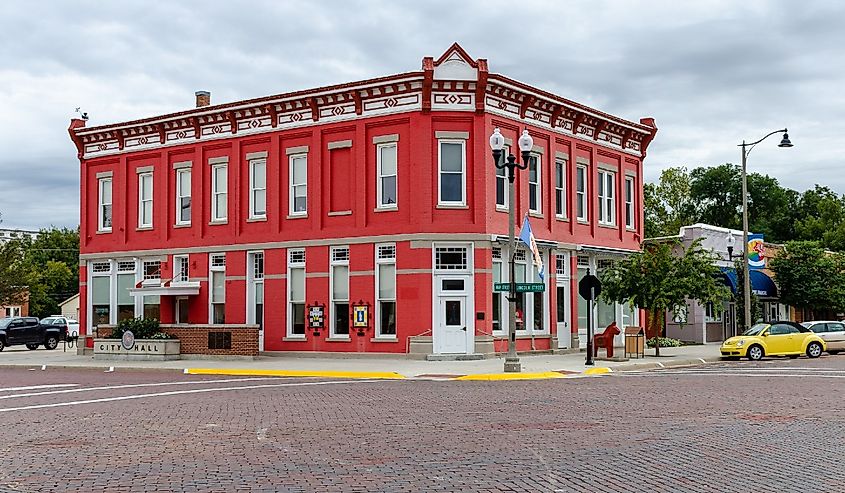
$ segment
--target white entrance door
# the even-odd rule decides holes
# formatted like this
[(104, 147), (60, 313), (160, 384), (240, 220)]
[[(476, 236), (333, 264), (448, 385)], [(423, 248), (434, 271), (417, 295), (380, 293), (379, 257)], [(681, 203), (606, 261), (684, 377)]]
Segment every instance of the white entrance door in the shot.
[(571, 341), (571, 335), (569, 325), (570, 318), (569, 301), (569, 279), (558, 281), (556, 296), (556, 327), (558, 338), (558, 348), (569, 348)]
[(435, 351), (439, 353), (452, 353), (467, 354), (467, 337), (466, 306), (467, 296), (439, 297), (439, 316), (438, 331), (434, 334), (435, 346)]

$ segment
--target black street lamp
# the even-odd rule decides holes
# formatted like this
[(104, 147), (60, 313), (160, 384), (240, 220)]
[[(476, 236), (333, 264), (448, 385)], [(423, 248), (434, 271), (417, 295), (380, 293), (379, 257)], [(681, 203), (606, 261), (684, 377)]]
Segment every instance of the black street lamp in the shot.
[(744, 256), (743, 265), (743, 283), (744, 315), (744, 323), (743, 328), (746, 329), (751, 326), (750, 315), (751, 292), (749, 272), (749, 260), (746, 251), (748, 243), (748, 205), (747, 182), (747, 156), (756, 145), (774, 134), (783, 133), (782, 141), (777, 146), (783, 148), (788, 148), (793, 146), (788, 135), (788, 131), (785, 127), (784, 129), (773, 131), (762, 138), (754, 142), (748, 143), (744, 141), (737, 146), (742, 147), (742, 168), (741, 177), (742, 181), (743, 229), (743, 237), (742, 256)]
[(521, 151), (522, 163), (518, 163), (515, 156), (511, 153), (504, 160), (502, 155), (505, 144), (505, 138), (501, 135), (499, 127), (495, 129), (489, 140), (492, 151), (495, 166), (499, 169), (507, 168), (509, 185), (509, 254), (510, 258), (509, 269), (509, 293), (508, 300), (509, 304), (508, 337), (508, 350), (504, 365), (504, 372), (521, 372), (521, 364), (516, 351), (516, 303), (517, 299), (515, 275), (515, 191), (514, 182), (516, 169), (523, 170), (527, 168), (533, 144), (533, 138), (529, 135), (528, 130), (524, 130), (518, 141), (518, 145)]

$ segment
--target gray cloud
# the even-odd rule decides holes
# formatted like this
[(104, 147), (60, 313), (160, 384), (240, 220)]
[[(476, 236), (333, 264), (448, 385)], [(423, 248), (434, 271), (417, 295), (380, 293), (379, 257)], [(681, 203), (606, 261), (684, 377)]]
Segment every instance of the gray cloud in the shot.
[(712, 165), (739, 161), (738, 142), (755, 139), (774, 129), (789, 125), (796, 148), (780, 151), (774, 142), (762, 144), (749, 159), (750, 169), (771, 174), (787, 186), (803, 189), (821, 181), (845, 193), (840, 153), (845, 97), (842, 93), (845, 4), (813, 0), (801, 2), (716, 0), (700, 2), (582, 0), (565, 2), (348, 1), (262, 1), (239, 3), (219, 0), (200, 2), (5, 1), (0, 6), (0, 79), (0, 179), (3, 226), (38, 227), (49, 225), (74, 226), (78, 223), (78, 162), (65, 130), (76, 106), (83, 106), (95, 125), (191, 108), (195, 89), (211, 89), (215, 103), (236, 100), (418, 69), (422, 56), (437, 56), (456, 40), (473, 56), (487, 58), (494, 71), (631, 120), (654, 115), (661, 130), (646, 159), (646, 179), (654, 180), (667, 165)]

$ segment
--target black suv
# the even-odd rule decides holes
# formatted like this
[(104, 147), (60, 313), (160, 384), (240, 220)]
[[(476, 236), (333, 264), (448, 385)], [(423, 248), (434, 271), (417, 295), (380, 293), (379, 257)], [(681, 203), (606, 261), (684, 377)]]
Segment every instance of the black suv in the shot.
[(61, 340), (66, 339), (67, 331), (67, 326), (40, 324), (38, 319), (34, 317), (10, 317), (0, 319), (0, 352), (7, 346), (18, 345), (25, 345), (29, 350), (34, 350), (43, 344), (47, 350), (55, 349)]

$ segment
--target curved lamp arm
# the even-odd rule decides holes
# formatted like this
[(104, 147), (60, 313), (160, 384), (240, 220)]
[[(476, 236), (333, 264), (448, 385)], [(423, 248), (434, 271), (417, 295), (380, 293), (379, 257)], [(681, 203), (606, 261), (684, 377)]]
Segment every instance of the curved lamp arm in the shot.
[(776, 130), (769, 133), (760, 139), (754, 142), (748, 143), (742, 142), (744, 143), (737, 145), (740, 147), (747, 148), (745, 152), (746, 152), (746, 156), (750, 153), (754, 146), (755, 146), (774, 134), (783, 133), (787, 133), (788, 131), (785, 127), (784, 129)]

